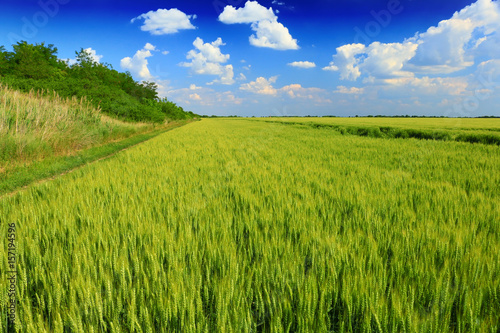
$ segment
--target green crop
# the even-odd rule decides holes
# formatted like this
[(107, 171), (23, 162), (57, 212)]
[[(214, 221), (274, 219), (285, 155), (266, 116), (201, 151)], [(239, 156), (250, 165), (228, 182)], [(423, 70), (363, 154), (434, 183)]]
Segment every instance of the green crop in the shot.
[(500, 145), (500, 123), (497, 119), (461, 118), (380, 118), (376, 117), (358, 118), (336, 118), (332, 117), (318, 118), (300, 118), (289, 117), (285, 118), (261, 118), (253, 120), (283, 124), (286, 125), (303, 125), (315, 128), (328, 128), (333, 129), (343, 134), (347, 134), (377, 138), (401, 138), (405, 139), (409, 138), (444, 141), (451, 141), (486, 144), (496, 145)]
[[(17, 328), (19, 332), (495, 332), (500, 329), (500, 149), (497, 145), (479, 145), (461, 142), (363, 137), (343, 134), (328, 127), (293, 126), (245, 120), (205, 119), (159, 136), (107, 160), (87, 166), (53, 181), (35, 186), (13, 196), (0, 199), (1, 235), (7, 235), (7, 223), (16, 223), (18, 255), (17, 268)], [(1, 309), (1, 329), (6, 332), (6, 246), (2, 246)]]

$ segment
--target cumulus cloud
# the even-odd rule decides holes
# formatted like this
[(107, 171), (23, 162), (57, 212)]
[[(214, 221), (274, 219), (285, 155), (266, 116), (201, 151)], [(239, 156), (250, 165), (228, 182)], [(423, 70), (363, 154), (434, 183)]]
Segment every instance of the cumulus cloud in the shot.
[(229, 107), (233, 107), (236, 105), (240, 105), (243, 103), (243, 99), (236, 97), (231, 91), (219, 92), (207, 87), (198, 87), (194, 84), (191, 84), (189, 88), (185, 88), (169, 90), (168, 93), (169, 98), (182, 105), (199, 106), (208, 107), (206, 106)]
[(288, 29), (282, 24), (278, 22), (278, 18), (272, 8), (267, 9), (256, 1), (247, 1), (244, 7), (237, 9), (230, 5), (225, 7), (223, 12), (219, 15), (219, 21), (228, 24), (251, 24), (251, 28), (256, 33), (249, 37), (250, 44), (257, 47), (264, 47), (279, 50), (295, 50), (299, 49), (296, 38), (294, 40)]
[(143, 49), (137, 51), (133, 57), (126, 57), (121, 60), (120, 64), (122, 69), (130, 71), (132, 75), (141, 79), (142, 80), (153, 80), (153, 77), (150, 72), (148, 66), (148, 62), (147, 58), (151, 57), (152, 55), (151, 51), (155, 51), (156, 47), (149, 43), (147, 43)]
[(293, 99), (305, 99), (318, 101), (322, 99), (319, 98), (319, 94), (323, 93), (325, 90), (318, 88), (311, 87), (313, 88), (307, 88), (303, 87), (299, 84), (292, 84), (283, 87), (278, 90), (280, 93), (284, 93), (289, 97)]
[(219, 19), (222, 23), (229, 24), (245, 23), (250, 24), (256, 22), (267, 20), (268, 21), (274, 21), (276, 18), (276, 16), (271, 8), (268, 9), (261, 5), (256, 1), (247, 1), (244, 7), (237, 9), (230, 5), (225, 7), (223, 12), (220, 14)]
[(464, 46), (470, 39), (474, 26), (471, 20), (455, 19), (439, 22), (438, 27), (432, 27), (426, 32), (414, 39), (418, 44), (418, 49), (414, 57), (409, 63), (409, 68), (416, 72), (431, 73), (451, 73), (470, 66), (474, 64), (473, 59), (470, 55), (466, 55)]
[(146, 43), (144, 47), (144, 50), (153, 51), (157, 50), (155, 49), (157, 48), (153, 45), (149, 43)]
[(411, 42), (399, 43), (384, 43), (374, 42), (367, 47), (362, 44), (349, 44), (337, 48), (337, 54), (333, 56), (334, 60), (328, 67), (322, 68), (325, 70), (339, 71), (342, 79), (355, 80), (361, 76), (362, 71), (371, 76), (379, 78), (406, 76), (412, 76), (411, 73), (402, 70), (405, 63), (413, 57), (417, 48), (417, 44)]
[(498, 1), (486, 0), (480, 0), (455, 13), (450, 19), (439, 22), (438, 27), (430, 27), (426, 32), (419, 34), (411, 40), (418, 42), (418, 48), (414, 58), (410, 60), (408, 68), (416, 72), (429, 73), (452, 73), (474, 65), (476, 57), (498, 55), (500, 50), (500, 5)]
[(477, 66), (476, 76), (479, 83), (486, 87), (490, 88), (499, 87), (500, 85), (500, 59), (493, 59), (491, 60), (485, 61), (481, 63)]
[(149, 69), (148, 64), (149, 66), (148, 58), (153, 56), (153, 52), (158, 51), (156, 47), (150, 43), (146, 43), (142, 49), (137, 51), (133, 57), (126, 57), (121, 60), (120, 65), (122, 69), (129, 71), (136, 78), (142, 81), (148, 81), (156, 83), (158, 95), (161, 97), (165, 97), (169, 88), (170, 81), (162, 79), (156, 76), (152, 75)]
[(304, 69), (315, 68), (316, 66), (317, 65), (313, 62), (305, 61), (296, 61), (294, 62), (288, 64), (288, 65), (293, 67), (304, 68)]
[(195, 93), (194, 94), (190, 94), (189, 97), (191, 100), (196, 101), (201, 101), (202, 99), (199, 94)]
[(337, 54), (333, 56), (334, 61), (330, 62), (329, 66), (323, 68), (324, 70), (335, 71), (340, 71), (340, 75), (342, 79), (355, 80), (361, 75), (358, 65), (361, 60), (357, 55), (362, 54), (366, 49), (365, 45), (361, 44), (349, 44), (336, 48)]
[(364, 74), (368, 77), (367, 81), (387, 78), (412, 77), (416, 74), (449, 74), (469, 67), (475, 64), (475, 60), (482, 57), (493, 57), (497, 58), (500, 53), (500, 6), (498, 1), (486, 0), (478, 0), (477, 2), (454, 14), (452, 18), (439, 22), (438, 26), (429, 28), (426, 32), (420, 33), (402, 42), (396, 43), (386, 43), (374, 42), (367, 46), (362, 44), (348, 44), (337, 48), (332, 62), (323, 70), (338, 71), (342, 80), (356, 80)]
[(249, 83), (243, 84), (240, 86), (240, 90), (246, 91), (258, 94), (267, 95), (277, 95), (277, 90), (271, 85), (276, 82), (278, 77), (275, 76), (268, 79), (261, 77), (257, 78), (256, 80)]
[(346, 94), (354, 95), (363, 94), (365, 90), (362, 88), (353, 87), (349, 88), (344, 86), (338, 86), (336, 91), (334, 91), (335, 93)]
[(191, 22), (191, 19), (196, 19), (196, 15), (187, 15), (176, 8), (171, 9), (159, 9), (156, 11), (150, 11), (147, 13), (142, 14), (130, 21), (133, 22), (144, 19), (144, 23), (141, 27), (142, 31), (150, 32), (153, 35), (158, 35), (173, 34), (182, 30), (197, 29)]
[(284, 25), (280, 23), (275, 20), (271, 21), (264, 20), (252, 24), (252, 28), (257, 34), (250, 36), (250, 44), (257, 47), (264, 47), (279, 50), (295, 50), (299, 49), (296, 39), (293, 39), (288, 29)]
[(181, 63), (181, 66), (191, 68), (193, 73), (201, 75), (215, 75), (220, 76), (218, 80), (213, 81), (213, 83), (219, 83), (227, 85), (235, 83), (233, 65), (224, 65), (230, 58), (230, 54), (223, 54), (220, 49), (221, 46), (225, 45), (220, 37), (215, 41), (211, 43), (205, 43), (199, 36), (193, 43), (195, 49), (188, 52), (187, 57), (186, 58), (192, 62), (187, 62)]
[(243, 84), (240, 86), (240, 90), (249, 92), (260, 95), (264, 95), (276, 97), (278, 96), (285, 97), (292, 99), (308, 100), (315, 105), (321, 105), (333, 103), (329, 98), (325, 96), (325, 90), (313, 87), (309, 88), (302, 87), (300, 84), (291, 84), (278, 89), (273, 86), (276, 82), (278, 77), (275, 76), (268, 79), (261, 77), (257, 78), (256, 80), (249, 83)]
[(395, 91), (395, 90), (399, 91), (402, 96), (406, 95), (412, 96), (423, 95), (432, 96), (436, 95), (443, 96), (441, 95), (459, 96), (463, 95), (466, 91), (468, 87), (468, 83), (467, 78), (463, 77), (457, 78), (430, 78), (426, 76), (422, 78), (411, 77), (401, 78), (394, 78), (382, 80), (385, 85), (383, 89)]
[(411, 42), (399, 43), (385, 43), (373, 42), (366, 50), (366, 54), (367, 56), (362, 65), (363, 70), (364, 70), (372, 76), (379, 78), (389, 77), (412, 76), (413, 74), (403, 70), (402, 71), (404, 64), (414, 56), (417, 48), (416, 44)]

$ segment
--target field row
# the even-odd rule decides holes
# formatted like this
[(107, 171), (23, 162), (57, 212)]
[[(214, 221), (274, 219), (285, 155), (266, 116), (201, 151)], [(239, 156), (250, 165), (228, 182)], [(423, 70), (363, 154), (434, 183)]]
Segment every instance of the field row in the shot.
[(489, 119), (442, 118), (357, 118), (292, 118), (259, 118), (258, 121), (262, 121), (290, 125), (304, 125), (316, 128), (328, 128), (336, 130), (342, 134), (349, 134), (377, 138), (401, 138), (406, 139), (410, 138), (430, 140), (447, 141), (451, 141), (486, 144), (493, 145), (500, 145), (500, 119), (493, 118)]

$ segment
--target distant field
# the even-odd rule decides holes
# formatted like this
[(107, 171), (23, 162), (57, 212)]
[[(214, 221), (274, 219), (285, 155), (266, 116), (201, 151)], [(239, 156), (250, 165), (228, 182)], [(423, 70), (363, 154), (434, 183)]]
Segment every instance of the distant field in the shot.
[(404, 128), (437, 130), (483, 130), (500, 131), (500, 118), (395, 118), (373, 117), (345, 118), (338, 118), (330, 117), (318, 118), (312, 117), (300, 118), (289, 117), (291, 118), (259, 118), (259, 120), (290, 122), (315, 123), (326, 124), (332, 124), (354, 126), (388, 126)]
[(342, 134), (350, 134), (378, 138), (408, 138), (447, 141), (451, 141), (486, 144), (491, 145), (500, 145), (500, 119), (492, 118), (488, 119), (442, 118), (385, 118), (381, 117), (367, 118), (333, 118), (328, 117), (322, 118), (306, 117), (308, 118), (256, 118), (251, 120), (258, 121), (280, 123), (290, 125), (304, 125), (314, 127), (324, 127), (333, 129), (338, 131)]
[[(331, 128), (270, 123), (261, 120), (205, 119), (164, 134), (113, 157), (0, 200), (0, 236), (7, 237), (9, 223), (16, 223), (18, 332), (494, 332), (500, 331), (500, 146), (449, 141), (386, 139), (347, 135)], [(6, 332), (7, 259), (2, 259), (0, 331)], [(304, 119), (300, 121), (341, 122), (350, 127), (356, 119)], [(393, 122), (402, 127), (403, 119), (361, 120)], [(7, 258), (7, 246), (0, 247), (0, 257)]]

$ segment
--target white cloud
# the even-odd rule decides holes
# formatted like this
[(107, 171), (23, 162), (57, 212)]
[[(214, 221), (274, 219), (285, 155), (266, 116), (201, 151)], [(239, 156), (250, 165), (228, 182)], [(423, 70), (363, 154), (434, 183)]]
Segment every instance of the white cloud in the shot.
[(149, 32), (153, 35), (158, 35), (173, 34), (182, 30), (197, 29), (191, 22), (190, 19), (196, 19), (196, 15), (187, 15), (176, 8), (172, 9), (159, 9), (156, 11), (150, 11), (139, 16), (131, 20), (132, 24), (135, 20), (144, 19), (144, 23), (141, 27), (141, 30)]
[(190, 94), (189, 97), (191, 100), (198, 101), (202, 100), (202, 99), (199, 94), (193, 93), (195, 94)]
[(363, 44), (349, 44), (336, 48), (337, 54), (333, 56), (334, 61), (330, 63), (328, 67), (322, 68), (325, 70), (336, 71), (340, 71), (340, 75), (342, 79), (356, 80), (361, 74), (360, 70), (357, 66), (361, 60), (356, 56), (363, 53), (366, 48)]
[(120, 64), (122, 69), (130, 71), (132, 75), (141, 79), (142, 80), (153, 80), (153, 77), (150, 72), (148, 66), (148, 62), (147, 58), (151, 57), (152, 55), (151, 51), (155, 51), (156, 47), (147, 42), (143, 49), (137, 51), (133, 57), (126, 57), (121, 60)]
[(493, 57), (497, 58), (500, 53), (500, 6), (498, 1), (486, 0), (478, 0), (477, 2), (454, 14), (452, 18), (439, 22), (438, 27), (431, 27), (425, 32), (419, 34), (400, 43), (386, 43), (374, 42), (367, 46), (360, 44), (349, 44), (338, 47), (331, 63), (323, 70), (338, 71), (342, 80), (356, 80), (364, 74), (368, 77), (364, 82), (372, 82), (378, 79), (404, 77), (412, 77), (416, 74), (449, 74), (472, 66), (477, 58), (486, 57)]
[(221, 93), (217, 93), (216, 99), (218, 103), (222, 103), (220, 104), (224, 106), (231, 105), (240, 105), (243, 103), (243, 99), (237, 97), (231, 92), (229, 91)]
[(443, 21), (439, 23), (438, 27), (432, 27), (415, 39), (418, 44), (418, 48), (414, 58), (409, 63), (409, 68), (416, 72), (429, 73), (451, 73), (473, 65), (473, 58), (465, 55), (464, 45), (470, 40), (474, 27), (471, 20), (453, 19), (451, 20)]
[(455, 13), (450, 19), (439, 22), (438, 27), (430, 27), (426, 32), (419, 34), (412, 39), (419, 44), (415, 57), (409, 63), (408, 68), (416, 72), (440, 74), (451, 73), (474, 65), (476, 56), (498, 56), (500, 49), (500, 5), (498, 1), (486, 0), (480, 0)]
[(280, 23), (275, 20), (271, 21), (264, 20), (257, 23), (252, 23), (252, 28), (257, 34), (250, 36), (250, 44), (257, 47), (265, 47), (278, 50), (295, 50), (299, 49), (296, 39), (293, 39), (288, 30), (284, 25)]
[(476, 75), (478, 79), (479, 83), (488, 88), (494, 88), (500, 86), (500, 59), (494, 59), (486, 61), (480, 63), (477, 67), (477, 71)]
[(399, 43), (385, 43), (373, 42), (366, 50), (366, 58), (362, 63), (361, 68), (372, 76), (379, 77), (389, 77), (412, 76), (413, 74), (402, 70), (405, 63), (413, 57), (417, 48), (416, 44), (411, 42)]
[(329, 66), (323, 67), (323, 70), (328, 71), (339, 71), (339, 67), (334, 64), (334, 62), (330, 62)]
[(266, 20), (269, 21), (274, 21), (276, 18), (276, 16), (271, 8), (267, 9), (259, 4), (257, 1), (247, 1), (244, 7), (237, 9), (230, 5), (225, 7), (223, 12), (219, 15), (219, 21), (220, 21), (226, 24), (232, 24), (245, 23), (249, 24)]
[(352, 94), (354, 95), (363, 94), (365, 90), (363, 89), (365, 88), (360, 88), (354, 87), (348, 88), (344, 86), (338, 86), (336, 91), (334, 91), (335, 93), (346, 94)]
[(316, 66), (317, 65), (313, 62), (305, 61), (296, 61), (294, 62), (288, 64), (288, 65), (293, 67), (304, 68), (304, 69), (315, 68)]
[(193, 43), (195, 49), (188, 52), (187, 57), (185, 58), (192, 60), (188, 63), (181, 63), (181, 66), (190, 68), (195, 74), (202, 75), (215, 75), (220, 76), (218, 80), (213, 81), (213, 83), (219, 83), (227, 85), (235, 83), (233, 65), (223, 65), (229, 60), (230, 56), (229, 54), (223, 54), (219, 47), (225, 45), (220, 38), (211, 43), (205, 43), (199, 36)]
[(148, 59), (154, 55), (150, 52), (158, 51), (154, 45), (147, 43), (142, 49), (137, 51), (133, 57), (126, 57), (121, 60), (120, 65), (122, 69), (129, 71), (136, 78), (142, 81), (148, 81), (156, 83), (158, 95), (161, 97), (165, 97), (169, 88), (170, 81), (162, 79), (151, 74), (148, 66), (149, 64)]
[(176, 89), (168, 91), (168, 97), (181, 105), (197, 106), (201, 106), (205, 107), (209, 106), (226, 107), (233, 107), (236, 105), (240, 105), (243, 103), (243, 99), (236, 97), (231, 91), (222, 92), (218, 92), (210, 88), (198, 87), (194, 84), (191, 84), (189, 88)]
[(384, 79), (382, 82), (386, 85), (382, 89), (391, 90), (399, 90), (401, 96), (420, 96), (424, 95), (429, 96), (434, 96), (436, 95), (441, 96), (445, 95), (456, 96), (460, 96), (464, 94), (468, 87), (468, 83), (466, 77), (452, 78), (433, 78), (425, 77), (421, 78), (409, 77), (404, 78), (398, 78)]
[(243, 84), (240, 86), (240, 90), (249, 92), (260, 95), (264, 95), (276, 97), (280, 96), (295, 99), (307, 100), (311, 103), (317, 106), (320, 105), (330, 104), (333, 102), (327, 97), (325, 97), (325, 90), (313, 87), (309, 88), (302, 87), (300, 84), (291, 84), (278, 89), (272, 86), (276, 82), (278, 77), (275, 76), (268, 79), (261, 77), (257, 78), (256, 80), (249, 83)]
[(204, 43), (202, 39), (198, 37), (193, 43), (195, 47), (199, 52), (195, 50), (191, 50), (188, 54), (187, 59), (196, 59), (202, 57), (204, 61), (208, 62), (217, 63), (224, 63), (228, 61), (231, 56), (228, 54), (222, 54), (220, 47), (225, 45), (220, 37), (215, 41), (211, 43)]
[(255, 1), (247, 1), (244, 7), (237, 9), (230, 5), (225, 7), (223, 12), (219, 15), (219, 21), (228, 24), (235, 24), (242, 23), (251, 24), (251, 27), (255, 34), (250, 36), (249, 40), (251, 45), (258, 47), (264, 47), (279, 50), (295, 50), (299, 49), (296, 38), (294, 40), (288, 29), (282, 24), (278, 22), (278, 19), (272, 8), (266, 8)]
[(153, 45), (149, 43), (146, 43), (146, 45), (144, 47), (145, 50), (154, 51), (156, 50), (156, 47)]
[(299, 84), (293, 84), (282, 87), (278, 91), (285, 94), (289, 97), (293, 99), (299, 98), (301, 99), (318, 100), (318, 96), (317, 95), (322, 92), (323, 92), (323, 90), (318, 88), (305, 88), (303, 87)]
[(278, 77), (275, 76), (268, 79), (261, 77), (257, 78), (256, 80), (249, 83), (243, 84), (240, 86), (240, 90), (246, 91), (258, 94), (275, 96), (279, 92), (271, 85), (276, 82)]
[(367, 47), (362, 44), (349, 44), (337, 48), (337, 54), (333, 56), (334, 59), (328, 67), (322, 68), (325, 70), (340, 71), (341, 78), (354, 81), (361, 76), (362, 71), (372, 77), (381, 78), (407, 76), (411, 76), (414, 74), (402, 70), (406, 62), (413, 57), (417, 48), (417, 44), (411, 42), (399, 43), (386, 43), (374, 42)]

